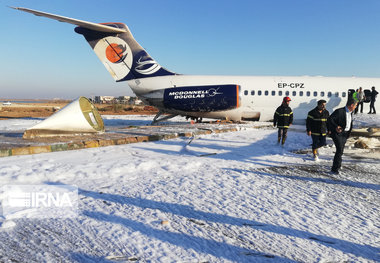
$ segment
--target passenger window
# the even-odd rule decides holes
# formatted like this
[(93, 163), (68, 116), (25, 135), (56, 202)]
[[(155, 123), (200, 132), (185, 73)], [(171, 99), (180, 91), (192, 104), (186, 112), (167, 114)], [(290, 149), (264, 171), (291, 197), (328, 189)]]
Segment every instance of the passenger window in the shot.
[(332, 96), (332, 92), (328, 92), (328, 97), (331, 97)]
[(259, 97), (260, 96), (262, 95), (262, 91), (260, 89), (258, 92)]
[(336, 92), (335, 95), (335, 97), (339, 97), (339, 92)]
[(244, 93), (244, 95), (248, 95), (248, 90), (245, 90)]
[(255, 91), (253, 89), (251, 92), (252, 97), (253, 96), (255, 95)]
[(311, 91), (307, 91), (306, 95), (309, 97), (311, 93), (309, 92)]
[(287, 90), (285, 93), (286, 96), (289, 96), (290, 94), (289, 90), (288, 92)]
[(265, 96), (268, 96), (269, 94), (269, 92), (267, 91), (265, 91)]
[(275, 96), (276, 92), (274, 91), (272, 91), (272, 96)]
[(346, 92), (343, 92), (342, 95), (342, 97), (346, 97)]
[(292, 96), (296, 96), (296, 91), (293, 91), (292, 94)]
[(299, 94), (299, 96), (303, 96), (303, 91), (300, 91)]
[(283, 94), (282, 90), (281, 92), (280, 90), (278, 93), (279, 96), (282, 96)]
[(322, 91), (320, 94), (321, 97), (324, 97), (325, 96), (325, 92)]
[(318, 92), (313, 92), (314, 97), (317, 97), (318, 96)]

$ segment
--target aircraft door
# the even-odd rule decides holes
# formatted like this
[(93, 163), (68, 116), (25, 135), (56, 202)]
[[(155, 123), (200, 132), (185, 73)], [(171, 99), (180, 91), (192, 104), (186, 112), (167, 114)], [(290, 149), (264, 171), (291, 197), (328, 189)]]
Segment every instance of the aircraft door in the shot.
[(364, 101), (365, 103), (369, 103), (371, 100), (371, 90), (367, 89), (365, 91), (364, 89), (364, 94), (365, 98)]
[(355, 90), (353, 89), (349, 89), (348, 92), (348, 97), (346, 98), (352, 98), (354, 93), (355, 93)]

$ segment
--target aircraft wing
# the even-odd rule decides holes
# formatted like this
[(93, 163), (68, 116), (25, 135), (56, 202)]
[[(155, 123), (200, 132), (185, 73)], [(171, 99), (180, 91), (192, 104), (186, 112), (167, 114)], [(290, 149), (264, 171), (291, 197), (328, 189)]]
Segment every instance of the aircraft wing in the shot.
[(71, 18), (57, 15), (43, 12), (35, 10), (19, 7), (9, 7), (11, 8), (22, 11), (26, 12), (31, 13), (37, 16), (41, 16), (56, 20), (60, 22), (63, 22), (72, 24), (86, 28), (92, 30), (103, 32), (112, 33), (123, 33), (127, 31), (124, 29), (117, 28), (100, 24), (81, 20)]

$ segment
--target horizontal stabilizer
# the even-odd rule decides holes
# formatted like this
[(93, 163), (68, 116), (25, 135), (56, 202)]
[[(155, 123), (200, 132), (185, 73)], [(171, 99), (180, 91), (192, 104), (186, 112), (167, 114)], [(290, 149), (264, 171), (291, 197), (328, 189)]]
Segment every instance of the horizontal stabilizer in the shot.
[(85, 28), (92, 30), (101, 32), (114, 33), (124, 33), (127, 31), (124, 29), (122, 29), (109, 26), (81, 20), (71, 18), (57, 15), (43, 12), (25, 8), (19, 7), (11, 7), (11, 8), (22, 11), (26, 12), (31, 13), (37, 16), (41, 16), (56, 20), (60, 22), (63, 22), (72, 24)]

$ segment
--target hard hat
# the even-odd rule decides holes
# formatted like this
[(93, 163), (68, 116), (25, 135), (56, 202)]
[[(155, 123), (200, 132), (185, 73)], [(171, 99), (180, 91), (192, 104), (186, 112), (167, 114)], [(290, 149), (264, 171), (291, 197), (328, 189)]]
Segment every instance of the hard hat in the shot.
[(290, 97), (284, 97), (283, 100), (284, 102), (288, 102), (291, 101)]

